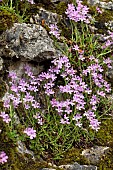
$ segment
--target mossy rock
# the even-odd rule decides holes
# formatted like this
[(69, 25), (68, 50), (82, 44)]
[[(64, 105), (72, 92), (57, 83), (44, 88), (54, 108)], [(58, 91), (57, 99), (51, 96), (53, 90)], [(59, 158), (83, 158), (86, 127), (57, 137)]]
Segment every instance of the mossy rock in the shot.
[(14, 13), (10, 12), (6, 9), (1, 9), (0, 7), (0, 32), (2, 32), (6, 30), (7, 29), (11, 28), (15, 22), (18, 22), (18, 18)]
[[(7, 163), (3, 164), (4, 165), (0, 164), (0, 170), (10, 170), (8, 169), (13, 170), (35, 170), (39, 168), (42, 168), (47, 167), (47, 163), (43, 161), (39, 161), (39, 158), (36, 158), (36, 160), (33, 160), (31, 156), (32, 155), (25, 155), (19, 154), (16, 148), (16, 144), (15, 146), (12, 141), (8, 139), (5, 133), (5, 128), (6, 128), (1, 121), (0, 119), (0, 123), (2, 123), (2, 129), (0, 141), (0, 151), (4, 151), (8, 156), (8, 160)], [(0, 127), (1, 129), (1, 125)]]
[(69, 150), (69, 151), (64, 154), (64, 158), (60, 161), (59, 160), (59, 165), (73, 164), (74, 162), (78, 162), (80, 164), (87, 164), (88, 163), (86, 159), (81, 155), (82, 151), (82, 149), (77, 148), (73, 148)]
[(113, 170), (113, 149), (110, 149), (109, 153), (107, 155), (103, 155), (103, 156), (100, 161), (99, 166), (99, 170)]
[(97, 138), (100, 145), (103, 146), (109, 146), (110, 148), (110, 149), (107, 155), (103, 155), (99, 164), (99, 170), (112, 170), (113, 168), (113, 119), (109, 119), (109, 118), (107, 119), (102, 121), (101, 127), (99, 131), (97, 132), (96, 137)]

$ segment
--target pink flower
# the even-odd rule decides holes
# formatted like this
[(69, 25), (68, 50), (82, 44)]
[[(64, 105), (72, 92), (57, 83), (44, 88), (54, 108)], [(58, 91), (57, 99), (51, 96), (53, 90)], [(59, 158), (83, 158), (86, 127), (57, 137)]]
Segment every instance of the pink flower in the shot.
[(7, 162), (8, 157), (4, 151), (3, 150), (0, 154), (0, 163), (3, 164), (6, 162)]
[(98, 89), (97, 94), (103, 97), (105, 97), (106, 94), (104, 93), (106, 92), (100, 91)]
[(97, 131), (100, 129), (100, 124), (102, 123), (97, 120), (98, 119), (92, 118), (90, 121), (90, 125), (89, 126), (93, 129)]
[(53, 34), (58, 40), (60, 37), (60, 33), (58, 29), (57, 25), (53, 24), (51, 24), (49, 28), (50, 28), (50, 32), (48, 33)]
[(44, 121), (43, 123), (43, 119), (41, 115), (39, 114), (41, 113), (37, 113), (34, 115), (33, 116), (36, 120), (37, 118), (37, 122), (39, 125), (43, 125)]
[(79, 50), (79, 46), (77, 45), (78, 44), (74, 45), (73, 49), (77, 51)]
[(31, 4), (35, 4), (33, 0), (29, 0), (27, 1), (31, 3)]
[(74, 118), (72, 119), (77, 121), (81, 119), (83, 117), (79, 114), (77, 114), (73, 117)]
[(9, 73), (9, 77), (13, 79), (16, 79), (17, 77), (17, 75), (15, 71), (10, 71)]
[(79, 55), (79, 59), (82, 61), (86, 60), (84, 59), (86, 58), (82, 55)]
[(0, 117), (2, 117), (4, 122), (8, 123), (12, 120), (8, 117), (10, 116), (4, 112), (1, 112)]
[(35, 129), (28, 127), (30, 128), (26, 128), (24, 131), (24, 133), (28, 135), (30, 138), (31, 139), (36, 138), (36, 130), (33, 130)]
[(105, 59), (104, 58), (103, 63), (104, 63), (109, 67), (107, 68), (112, 68), (111, 64), (112, 62), (113, 61), (109, 58)]
[(79, 121), (77, 121), (76, 124), (76, 126), (80, 127), (78, 128), (82, 127), (82, 123)]
[(101, 14), (102, 14), (102, 12), (99, 7), (96, 7), (97, 12)]

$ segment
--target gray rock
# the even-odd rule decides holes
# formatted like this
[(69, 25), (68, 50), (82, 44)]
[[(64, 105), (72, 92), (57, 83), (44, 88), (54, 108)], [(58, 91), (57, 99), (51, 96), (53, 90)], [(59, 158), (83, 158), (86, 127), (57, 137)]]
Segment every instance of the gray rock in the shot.
[(65, 170), (97, 170), (97, 167), (92, 165), (80, 165), (76, 162), (72, 165), (62, 165), (58, 167), (61, 168)]
[(68, 2), (68, 0), (51, 0), (52, 3), (63, 2)]
[(59, 2), (59, 0), (51, 0), (52, 4), (53, 3)]
[(109, 22), (105, 23), (105, 25), (109, 30), (113, 31), (113, 20), (111, 21), (107, 21)]
[(99, 3), (99, 0), (87, 0), (88, 4), (93, 5), (95, 5)]
[(99, 162), (102, 156), (108, 153), (109, 151), (109, 147), (97, 146), (91, 148), (90, 149), (86, 149), (82, 151), (82, 154), (87, 160), (90, 164), (97, 165)]
[(3, 60), (0, 56), (0, 72), (3, 68)]
[(42, 8), (39, 8), (38, 14), (33, 16), (34, 17), (30, 18), (30, 22), (33, 23), (37, 24), (41, 24), (42, 20), (44, 20), (45, 24), (49, 26), (51, 24), (57, 24), (58, 22), (62, 17), (63, 16), (56, 14), (58, 13), (54, 13), (50, 11), (48, 11), (41, 7)]
[[(24, 57), (23, 58), (29, 61), (30, 60), (40, 62), (47, 60), (51, 60), (55, 57), (57, 57), (56, 51), (53, 45), (53, 42), (48, 35), (47, 32), (42, 26), (34, 24), (28, 24), (24, 23), (20, 24), (21, 23), (15, 23), (13, 27), (5, 32), (5, 36), (6, 46), (1, 49), (0, 54), (1, 58), (3, 56), (12, 58), (13, 57), (20, 58)], [(9, 52), (6, 52), (7, 51)]]
[(31, 155), (32, 159), (35, 160), (34, 153), (30, 150), (28, 150), (23, 142), (19, 141), (17, 141), (17, 149), (18, 153), (22, 154), (25, 160), (26, 159), (28, 158), (24, 156), (26, 155), (24, 154), (28, 154)]
[(113, 1), (109, 1), (111, 2), (99, 2), (99, 6), (105, 9), (113, 10)]
[(44, 168), (41, 170), (55, 170), (57, 169), (49, 168)]
[(112, 61), (111, 65), (112, 67), (108, 69), (108, 71), (106, 73), (107, 78), (109, 82), (111, 85), (112, 87), (113, 85), (113, 58), (112, 56)]
[(102, 8), (104, 9), (108, 9), (113, 10), (113, 1), (112, 0), (109, 2), (103, 2), (99, 0), (87, 0), (88, 4), (93, 5), (97, 5)]

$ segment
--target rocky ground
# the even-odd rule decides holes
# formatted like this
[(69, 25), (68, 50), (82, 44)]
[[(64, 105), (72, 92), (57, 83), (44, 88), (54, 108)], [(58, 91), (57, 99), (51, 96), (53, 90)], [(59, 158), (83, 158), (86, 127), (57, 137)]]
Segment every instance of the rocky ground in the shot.
[[(38, 13), (33, 15), (29, 17), (29, 23), (14, 23), (17, 21), (16, 16), (12, 18), (12, 17), (9, 13), (5, 14), (6, 20), (0, 21), (0, 29), (2, 24), (5, 26), (0, 31), (0, 92), (0, 104), (2, 103), (2, 99), (7, 90), (7, 84), (6, 79), (8, 71), (16, 70), (19, 76), (21, 76), (23, 71), (23, 64), (28, 63), (32, 66), (35, 75), (39, 74), (42, 71), (49, 68), (51, 60), (61, 54), (59, 50), (55, 48), (53, 41), (50, 37), (48, 33), (48, 28), (49, 24), (54, 23), (58, 23), (63, 21), (67, 26), (69, 22), (64, 19), (64, 11), (68, 2), (67, 0), (52, 0), (50, 1), (44, 1), (38, 2)], [(18, 145), (16, 149), (17, 155), (15, 156), (14, 150), (9, 148), (13, 148), (12, 144), (2, 144), (3, 133), (0, 142), (0, 147), (4, 148), (8, 145), (8, 149), (12, 152), (11, 157), (14, 161), (11, 169), (20, 170), (19, 161), (21, 162), (21, 166), (23, 166), (23, 169), (29, 170), (29, 168), (34, 170), (38, 169), (47, 170), (55, 170), (59, 169), (72, 170), (94, 170), (107, 168), (107, 170), (113, 170), (113, 159), (109, 158), (113, 155), (113, 124), (108, 120), (103, 122), (103, 126), (100, 132), (101, 133), (96, 136), (101, 139), (100, 146), (90, 147), (80, 150), (80, 154), (76, 155), (76, 150), (72, 152), (72, 155), (68, 158), (67, 158), (70, 153), (65, 153), (68, 154), (64, 156), (64, 160), (59, 162), (60, 166), (48, 160), (37, 160), (41, 162), (40, 165), (36, 165), (34, 158), (34, 154), (25, 147), (23, 142), (18, 143)], [(91, 29), (96, 32), (95, 37), (98, 33), (102, 38), (103, 31), (108, 29), (113, 31), (113, 1), (108, 1), (90, 0), (86, 1), (86, 0), (82, 2), (88, 5), (92, 9), (96, 8), (93, 6), (97, 5), (103, 10), (103, 14), (97, 19), (97, 23), (94, 28)], [(109, 81), (113, 84), (113, 67), (108, 73)], [(7, 21), (7, 17), (11, 18), (10, 19), (11, 25), (8, 25)], [(7, 167), (4, 165), (1, 170), (8, 170), (9, 166)], [(30, 156), (30, 161), (25, 157), (26, 153), (29, 158)], [(47, 6), (50, 6), (51, 10), (47, 10)], [(60, 44), (63, 49), (63, 44), (61, 41)], [(77, 155), (79, 158), (81, 154), (82, 158), (77, 159)], [(42, 8), (39, 4), (43, 4)], [(3, 127), (1, 123), (0, 128)], [(84, 156), (85, 161), (82, 160)], [(28, 163), (29, 167), (26, 167)], [(62, 13), (60, 12), (63, 8)], [(0, 18), (2, 17), (0, 14)], [(24, 166), (23, 164), (27, 164)]]

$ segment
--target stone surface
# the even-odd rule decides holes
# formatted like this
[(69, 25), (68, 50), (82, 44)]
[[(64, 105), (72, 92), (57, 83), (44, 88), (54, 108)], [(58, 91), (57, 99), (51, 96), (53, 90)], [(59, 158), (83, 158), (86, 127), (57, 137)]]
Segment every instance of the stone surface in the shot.
[(112, 57), (112, 61), (111, 65), (112, 67), (108, 69), (108, 71), (106, 73), (107, 78), (109, 82), (111, 85), (112, 87), (113, 85), (113, 55)]
[(49, 168), (44, 168), (41, 170), (55, 170), (57, 169)]
[(0, 72), (3, 68), (3, 60), (0, 56)]
[(111, 1), (109, 2), (99, 2), (99, 6), (102, 8), (106, 9), (113, 10), (113, 2)]
[(64, 2), (68, 2), (68, 0), (51, 0), (52, 3)]
[(93, 5), (95, 5), (99, 3), (99, 0), (87, 0), (88, 4)]
[(107, 21), (109, 22), (105, 23), (105, 25), (109, 30), (113, 31), (113, 21)]
[(65, 170), (97, 170), (97, 167), (92, 165), (81, 165), (76, 162), (72, 165), (62, 165), (58, 167), (61, 168)]
[[(31, 156), (34, 161), (35, 160), (34, 153), (30, 150), (28, 150), (23, 142), (19, 141), (17, 141), (17, 151), (24, 156), (26, 154), (32, 155)], [(28, 159), (26, 157), (23, 158)]]
[[(58, 22), (62, 17), (63, 16), (56, 14), (58, 13), (54, 13), (50, 11), (48, 11), (41, 7), (42, 8), (39, 8), (38, 14), (33, 16), (31, 19), (30, 17), (30, 20), (31, 23), (42, 24), (42, 20), (44, 20), (44, 24), (48, 25), (49, 26), (51, 24), (57, 24)], [(34, 19), (32, 20), (31, 21), (32, 18)]]
[(104, 9), (108, 9), (113, 10), (113, 1), (112, 0), (108, 2), (103, 2), (99, 0), (88, 0), (87, 2), (91, 5), (97, 5), (102, 8)]
[(52, 168), (42, 168), (42, 170), (57, 170), (55, 169), (59, 168), (63, 170), (97, 170), (97, 167), (92, 165), (81, 165), (76, 162), (74, 164), (62, 165), (59, 166), (54, 169)]
[(91, 148), (89, 149), (84, 149), (86, 150), (82, 151), (82, 154), (87, 160), (90, 164), (97, 165), (99, 162), (102, 156), (108, 153), (109, 151), (109, 147), (97, 146)]
[(5, 32), (4, 41), (7, 43), (3, 47), (0, 52), (0, 57), (9, 57), (13, 58), (13, 57), (17, 58), (21, 58), (23, 57), (25, 59), (34, 61), (39, 62), (40, 62), (50, 59), (48, 60), (52, 60), (55, 57), (57, 57), (56, 51), (53, 45), (53, 42), (48, 35), (46, 30), (40, 25), (31, 24), (21, 23), (23, 24), (17, 23), (15, 23), (13, 27)]

